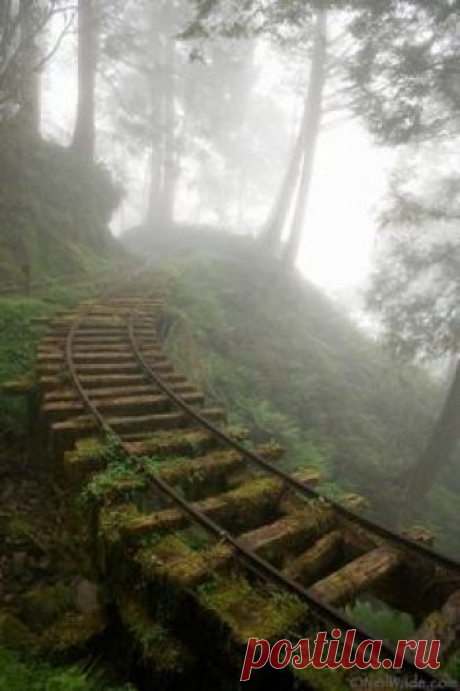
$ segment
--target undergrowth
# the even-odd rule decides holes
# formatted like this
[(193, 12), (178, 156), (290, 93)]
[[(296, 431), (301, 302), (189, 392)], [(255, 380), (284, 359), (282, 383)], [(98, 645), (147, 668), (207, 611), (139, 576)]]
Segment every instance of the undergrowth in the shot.
[[(26, 299), (0, 298), (0, 386), (12, 381), (30, 377), (35, 355), (37, 342), (41, 333), (40, 329), (33, 325), (31, 320), (38, 317), (42, 317), (50, 313), (50, 307), (40, 300)], [(25, 427), (26, 404), (23, 398), (8, 397), (0, 392), (0, 435), (10, 434), (15, 436), (21, 434)]]
[(321, 472), (321, 489), (337, 495), (337, 488), (361, 494), (367, 498), (374, 518), (390, 525), (421, 523), (435, 529), (439, 547), (455, 554), (458, 541), (455, 509), (460, 488), (460, 476), (453, 463), (420, 510), (403, 504), (396, 478), (420, 456), (442, 398), (441, 392), (422, 370), (392, 360), (372, 338), (359, 330), (333, 302), (300, 277), (281, 274), (275, 267), (252, 256), (241, 255), (238, 262), (217, 258), (197, 258), (179, 263), (175, 286), (168, 299), (162, 331), (165, 347), (178, 370), (187, 374), (212, 400), (226, 408), (232, 420), (250, 427), (253, 439), (262, 442), (274, 437), (285, 449), (284, 468), (291, 470), (310, 465)]
[[(0, 691), (105, 691), (110, 691), (107, 687), (100, 682), (92, 680), (89, 676), (76, 667), (56, 668), (46, 664), (22, 657), (0, 646)], [(134, 691), (133, 687), (126, 686), (109, 689), (113, 691)]]

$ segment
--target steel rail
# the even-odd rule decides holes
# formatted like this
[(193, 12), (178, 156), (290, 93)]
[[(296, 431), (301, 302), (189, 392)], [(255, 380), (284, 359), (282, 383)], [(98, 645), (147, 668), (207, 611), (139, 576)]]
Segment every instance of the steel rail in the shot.
[[(307, 604), (311, 611), (319, 620), (347, 630), (355, 630), (359, 641), (374, 641), (375, 637), (341, 612), (312, 595), (303, 585), (287, 577), (280, 571), (249, 548), (225, 529), (185, 499), (170, 485), (149, 467), (145, 460), (131, 455), (126, 444), (107, 422), (93, 403), (81, 383), (73, 358), (73, 346), (76, 335), (84, 319), (84, 313), (79, 315), (70, 327), (66, 341), (66, 362), (68, 371), (85, 408), (95, 419), (103, 432), (117, 439), (126, 456), (129, 463), (142, 472), (151, 487), (159, 490), (181, 508), (196, 522), (221, 541), (226, 542), (234, 548), (236, 554), (246, 565), (249, 569), (265, 580), (276, 583), (294, 594)], [(422, 669), (418, 669), (410, 659), (404, 659), (402, 670), (392, 670), (398, 676), (411, 676), (411, 688), (427, 689), (427, 683), (439, 685), (443, 688), (455, 691), (458, 687), (434, 674)], [(153, 373), (140, 352), (134, 335), (134, 316), (132, 312), (128, 320), (129, 335), (135, 348), (134, 353), (139, 355), (139, 363), (146, 367), (156, 383), (165, 391), (170, 389)], [(397, 649), (384, 641), (381, 650), (389, 659), (394, 660)], [(211, 432), (214, 428), (203, 417), (197, 416)], [(187, 406), (172, 392), (173, 398), (178, 400), (178, 404)], [(219, 437), (223, 436), (226, 441), (226, 435), (216, 428)], [(284, 473), (274, 473), (284, 479)], [(249, 451), (241, 447), (245, 454)], [(191, 409), (195, 418), (196, 413)]]
[(213, 423), (209, 421), (174, 392), (150, 366), (143, 355), (135, 338), (135, 314), (130, 315), (128, 328), (129, 336), (132, 348), (148, 378), (157, 386), (184, 412), (202, 427), (228, 446), (232, 447), (248, 460), (281, 479), (292, 488), (310, 498), (325, 501), (343, 518), (354, 523), (386, 540), (390, 541), (410, 550), (424, 559), (428, 559), (436, 563), (439, 567), (456, 572), (460, 577), (460, 563), (453, 559), (434, 550), (427, 548), (411, 538), (396, 533), (372, 520), (356, 514), (342, 505), (322, 494), (307, 484), (297, 479), (264, 459), (238, 441), (233, 439)]

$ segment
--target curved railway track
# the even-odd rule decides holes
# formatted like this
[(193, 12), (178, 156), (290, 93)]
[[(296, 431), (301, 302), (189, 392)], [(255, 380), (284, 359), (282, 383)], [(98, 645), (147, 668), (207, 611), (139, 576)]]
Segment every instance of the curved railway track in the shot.
[[(221, 646), (222, 627), (234, 650), (241, 652), (247, 630), (256, 631), (259, 638), (286, 638), (287, 630), (356, 629), (358, 640), (381, 638), (355, 623), (345, 607), (359, 598), (371, 598), (410, 613), (419, 624), (415, 639), (441, 639), (444, 658), (455, 648), (460, 620), (460, 564), (428, 548), (416, 535), (401, 536), (322, 496), (314, 487), (315, 475), (309, 471), (289, 476), (277, 464), (279, 450), (270, 446), (250, 450), (241, 440), (241, 431), (222, 428), (226, 414), (218, 408), (206, 408), (204, 398), (183, 376), (176, 374), (162, 352), (155, 330), (163, 299), (160, 289), (154, 299), (129, 292), (89, 305), (56, 319), (41, 346), (37, 363), (43, 395), (41, 410), (51, 457), (62, 459), (66, 472), (87, 477), (101, 469), (86, 451), (102, 433), (111, 437), (123, 453), (129, 473), (112, 486), (95, 511), (94, 532), (103, 576), (118, 584), (115, 589), (121, 617), (129, 628), (136, 608), (142, 607), (156, 621), (159, 600), (173, 590), (175, 603), (167, 619), (172, 632), (187, 649), (201, 644), (189, 638), (182, 621), (185, 610), (216, 631), (216, 646)], [(419, 670), (407, 654), (402, 671), (384, 672), (410, 680), (413, 688), (441, 687), (438, 677), (427, 670)], [(280, 605), (283, 630), (264, 618), (264, 603), (269, 600), (272, 610), (280, 591), (295, 599)], [(127, 594), (133, 574), (145, 590)], [(396, 654), (393, 646), (385, 642), (381, 655), (392, 660)], [(233, 603), (232, 596), (240, 573), (244, 587)], [(131, 564), (128, 577), (120, 576), (122, 559)], [(215, 606), (219, 597), (231, 606)], [(199, 538), (194, 534), (192, 526), (200, 526)], [(458, 688), (453, 684), (443, 682), (443, 688)]]

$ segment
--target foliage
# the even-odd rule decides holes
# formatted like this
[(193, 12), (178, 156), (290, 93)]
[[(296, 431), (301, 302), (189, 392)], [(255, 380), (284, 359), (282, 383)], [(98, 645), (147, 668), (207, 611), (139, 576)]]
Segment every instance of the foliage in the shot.
[(450, 675), (450, 677), (460, 683), (460, 655), (458, 653), (451, 658), (446, 666), (445, 671), (447, 675)]
[[(35, 350), (40, 331), (31, 324), (31, 318), (41, 317), (47, 314), (49, 308), (40, 300), (0, 298), (0, 386), (8, 382), (30, 376), (32, 364), (35, 356)], [(0, 434), (10, 433), (18, 434), (24, 430), (26, 410), (24, 400), (6, 397), (4, 394), (0, 394)]]
[[(416, 369), (398, 367), (351, 325), (333, 305), (309, 285), (274, 274), (272, 266), (262, 266), (253, 256), (246, 260), (241, 256), (238, 262), (196, 260), (183, 266), (183, 272), (169, 304), (182, 314), (169, 329), (167, 344), (179, 367), (200, 374), (200, 384), (215, 398), (253, 427), (257, 439), (279, 433), (290, 459), (302, 454), (305, 460), (329, 458), (333, 477), (374, 495), (374, 487), (386, 482), (389, 475), (408, 465), (417, 454), (433, 412), (426, 400), (435, 400), (435, 391)], [(195, 341), (195, 361), (191, 360), (190, 333)]]
[[(381, 217), (380, 244), (371, 288), (368, 294), (368, 306), (380, 316), (390, 348), (405, 356), (439, 357), (458, 352), (460, 315), (458, 308), (460, 292), (459, 272), (460, 250), (457, 234), (457, 224), (460, 216), (459, 201), (459, 178), (455, 175), (436, 176), (436, 159), (430, 161), (422, 153), (400, 169), (394, 177), (390, 199)], [(443, 159), (441, 152), (437, 158), (448, 166), (448, 158)]]
[(416, 630), (416, 626), (410, 616), (404, 613), (399, 613), (386, 606), (381, 601), (376, 605), (369, 601), (359, 601), (354, 604), (346, 607), (345, 612), (352, 620), (373, 632), (384, 640), (396, 645), (399, 640), (404, 639), (410, 639), (414, 634)]
[(338, 487), (349, 488), (368, 498), (374, 518), (386, 523), (404, 521), (405, 526), (419, 523), (430, 529), (437, 539), (437, 546), (455, 556), (459, 550), (456, 511), (460, 489), (460, 479), (456, 457), (440, 472), (438, 480), (421, 505), (405, 504), (398, 493), (400, 474), (408, 470), (420, 455), (443, 395), (421, 370), (394, 360), (378, 345), (352, 325), (335, 305), (303, 280), (285, 277), (271, 264), (262, 265), (253, 255), (249, 256), (247, 243), (235, 241), (225, 249), (226, 260), (220, 259), (212, 246), (212, 257), (179, 262), (176, 285), (167, 303), (163, 327), (166, 347), (179, 370), (192, 374), (195, 383), (228, 410), (233, 418), (251, 427), (253, 440), (264, 441), (271, 437), (281, 441), (286, 451), (284, 466), (291, 469), (306, 465), (319, 469), (325, 492), (336, 498)]
[[(0, 688), (10, 691), (55, 691), (102, 691), (105, 687), (101, 684), (94, 682), (85, 674), (77, 668), (54, 668), (43, 663), (20, 657), (16, 654), (0, 647)], [(126, 686), (113, 691), (132, 691), (131, 687)]]
[(283, 42), (287, 41), (293, 34), (297, 36), (305, 32), (305, 25), (308, 27), (313, 15), (318, 7), (324, 7), (324, 3), (318, 2), (313, 2), (306, 3), (301, 0), (276, 0), (270, 3), (265, 3), (260, 0), (249, 0), (243, 4), (235, 0), (226, 3), (221, 0), (192, 0), (195, 10), (195, 17), (183, 34), (184, 38), (201, 38), (213, 36), (217, 33), (223, 37), (242, 38), (257, 34), (268, 34), (273, 38)]
[(383, 142), (397, 144), (434, 138), (458, 132), (460, 99), (456, 83), (456, 69), (460, 48), (457, 26), (457, 7), (452, 3), (421, 2), (417, 0), (403, 0), (386, 3), (375, 1), (352, 0), (349, 4), (355, 11), (351, 31), (358, 45), (349, 69), (351, 81), (360, 89), (354, 104), (356, 113), (365, 119), (372, 132)]
[[(142, 222), (151, 234), (172, 225), (175, 193), (186, 194), (193, 200), (196, 214), (214, 222), (224, 221), (240, 225), (249, 200), (259, 214), (273, 194), (277, 167), (286, 155), (286, 142), (280, 141), (279, 132), (287, 127), (285, 114), (272, 93), (257, 88), (260, 69), (256, 42), (233, 39), (203, 41), (198, 38), (184, 37), (183, 30), (192, 13), (189, 0), (173, 3), (159, 2), (155, 6), (144, 0), (134, 7), (126, 6), (117, 23), (104, 39), (107, 76), (115, 87), (107, 98), (117, 100), (112, 124), (121, 144), (131, 160), (132, 176), (138, 178), (136, 166), (147, 166), (148, 174), (144, 193), (147, 198), (147, 213)], [(155, 41), (150, 40), (154, 31)]]
[[(29, 3), (22, 0), (18, 3), (0, 2), (0, 121), (13, 117), (22, 109), (27, 109), (31, 107), (33, 85), (35, 76), (54, 53), (70, 25), (66, 15), (66, 0), (47, 0)], [(64, 12), (64, 25), (49, 51), (42, 53), (38, 46), (43, 40), (52, 19), (59, 12)]]

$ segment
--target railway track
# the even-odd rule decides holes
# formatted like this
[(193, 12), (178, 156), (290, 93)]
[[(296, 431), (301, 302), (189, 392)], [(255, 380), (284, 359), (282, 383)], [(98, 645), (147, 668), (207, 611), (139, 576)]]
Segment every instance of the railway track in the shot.
[[(318, 477), (310, 468), (289, 476), (279, 466), (280, 449), (273, 445), (249, 448), (244, 431), (227, 427), (225, 410), (207, 406), (203, 395), (165, 359), (156, 331), (164, 299), (161, 288), (151, 297), (131, 289), (56, 317), (38, 351), (37, 368), (41, 392), (41, 444), (58, 469), (78, 485), (89, 485), (93, 547), (101, 581), (108, 583), (121, 620), (130, 632), (146, 662), (167, 673), (194, 665), (203, 655), (219, 660), (223, 667), (241, 667), (248, 636), (269, 640), (313, 636), (319, 630), (356, 629), (358, 640), (381, 638), (378, 632), (368, 632), (353, 621), (349, 606), (361, 599), (411, 614), (418, 628), (408, 639), (440, 640), (443, 660), (456, 650), (460, 620), (460, 564), (430, 550), (417, 534), (400, 536), (354, 513), (352, 509), (323, 498), (314, 487)], [(411, 688), (441, 687), (438, 677), (426, 669), (418, 670), (409, 655), (401, 671), (378, 670), (369, 678), (381, 683), (391, 675), (412, 683)], [(317, 675), (333, 674), (348, 689), (357, 670), (317, 671)], [(381, 656), (393, 660), (395, 647), (385, 642)], [(314, 686), (309, 669), (296, 680)], [(107, 464), (107, 448), (124, 463)], [(445, 682), (442, 688), (457, 688), (455, 684)]]

